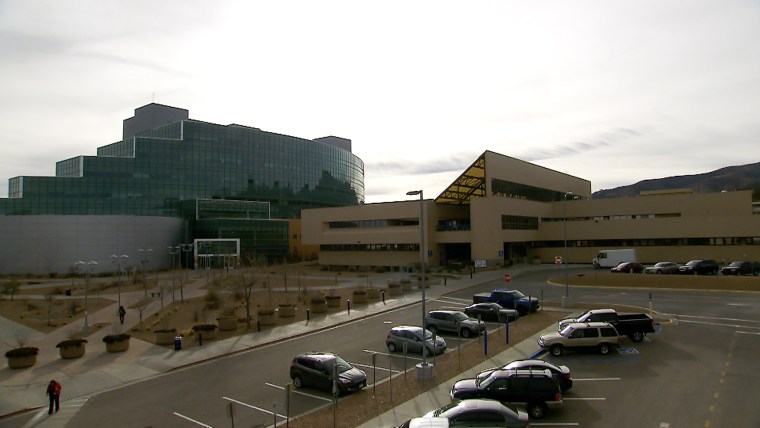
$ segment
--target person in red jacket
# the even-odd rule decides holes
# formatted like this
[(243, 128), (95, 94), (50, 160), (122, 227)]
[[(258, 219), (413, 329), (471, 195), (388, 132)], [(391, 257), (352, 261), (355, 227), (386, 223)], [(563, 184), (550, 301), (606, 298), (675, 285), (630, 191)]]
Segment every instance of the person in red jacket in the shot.
[(55, 412), (58, 412), (59, 408), (59, 404), (61, 389), (62, 389), (61, 384), (54, 380), (51, 380), (47, 387), (46, 393), (49, 397), (49, 410), (48, 414), (52, 414), (55, 406)]

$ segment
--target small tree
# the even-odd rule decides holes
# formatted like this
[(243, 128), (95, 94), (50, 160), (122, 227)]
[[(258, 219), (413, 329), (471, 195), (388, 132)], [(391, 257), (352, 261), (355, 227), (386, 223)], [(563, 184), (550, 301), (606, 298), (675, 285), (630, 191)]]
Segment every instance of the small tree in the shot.
[(12, 279), (4, 284), (3, 289), (3, 293), (7, 295), (10, 295), (12, 301), (14, 300), (14, 296), (16, 293), (17, 295), (20, 288), (20, 284), (16, 279)]
[(52, 289), (44, 294), (44, 299), (47, 305), (48, 313), (48, 317), (47, 323), (49, 327), (51, 324), (52, 314), (52, 310), (54, 301), (54, 297), (56, 292), (54, 289)]
[(255, 276), (252, 268), (250, 268), (250, 272), (244, 272), (241, 276), (240, 274), (242, 280), (241, 285), (241, 289), (245, 303), (246, 313), (246, 324), (248, 329), (252, 328), (251, 327), (251, 317), (250, 310), (252, 298), (252, 293), (254, 288), (255, 282)]

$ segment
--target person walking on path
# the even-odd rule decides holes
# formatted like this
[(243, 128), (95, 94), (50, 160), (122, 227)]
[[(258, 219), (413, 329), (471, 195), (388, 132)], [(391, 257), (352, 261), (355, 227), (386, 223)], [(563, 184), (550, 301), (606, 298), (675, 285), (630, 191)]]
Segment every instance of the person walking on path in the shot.
[(126, 312), (124, 306), (120, 306), (118, 310), (118, 314), (121, 324), (124, 324), (124, 319)]
[(54, 380), (51, 380), (47, 387), (46, 393), (49, 397), (49, 409), (48, 414), (52, 414), (55, 408), (56, 414), (59, 410), (60, 402), (60, 395), (62, 387), (61, 384)]

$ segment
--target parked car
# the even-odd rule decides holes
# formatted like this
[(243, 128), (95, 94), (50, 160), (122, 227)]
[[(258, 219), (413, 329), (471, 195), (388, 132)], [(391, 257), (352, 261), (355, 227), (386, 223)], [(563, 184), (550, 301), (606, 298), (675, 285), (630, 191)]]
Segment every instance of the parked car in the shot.
[(760, 274), (760, 266), (757, 262), (745, 261), (734, 261), (720, 270), (723, 275), (756, 275)]
[(498, 370), (488, 371), (474, 378), (463, 379), (456, 382), (452, 388), (450, 395), (452, 400), (483, 398), (498, 400), (503, 403), (516, 404), (524, 404), (530, 417), (538, 419), (544, 417), (549, 408), (558, 408), (562, 406), (562, 398), (560, 386), (557, 381), (549, 370), (538, 371), (522, 370)]
[(496, 303), (505, 308), (517, 310), (521, 317), (529, 312), (535, 312), (539, 310), (540, 306), (538, 298), (526, 296), (518, 290), (497, 289), (490, 292), (482, 293), (478, 293), (473, 296), (473, 303), (482, 303), (489, 302)]
[(402, 351), (405, 342), (407, 345), (407, 352), (420, 353), (427, 355), (439, 354), (444, 352), (447, 346), (445, 341), (441, 336), (436, 336), (434, 342), (432, 332), (417, 326), (407, 326), (403, 325), (394, 327), (390, 330), (386, 339), (386, 346), (390, 352)]
[(429, 312), (425, 320), (425, 328), (435, 334), (439, 332), (447, 332), (457, 334), (461, 334), (461, 336), (466, 338), (479, 335), (485, 328), (485, 324), (475, 319), (470, 317), (463, 312), (451, 310), (435, 310)]
[(562, 331), (558, 332), (541, 335), (538, 341), (539, 346), (543, 349), (547, 349), (555, 356), (561, 356), (564, 352), (566, 348), (582, 350), (585, 349), (594, 349), (604, 355), (609, 354), (610, 350), (619, 346), (620, 341), (620, 337), (616, 329), (608, 323), (604, 322), (590, 322), (586, 323), (569, 323)]
[(714, 260), (710, 259), (696, 259), (688, 262), (684, 265), (679, 267), (680, 274), (709, 275), (717, 275), (719, 271), (719, 267), (718, 263)]
[(679, 273), (679, 265), (674, 262), (659, 262), (652, 266), (644, 268), (644, 273), (649, 274), (675, 274)]
[(556, 365), (541, 359), (525, 359), (521, 360), (516, 360), (498, 368), (506, 370), (512, 369), (515, 370), (519, 369), (538, 370), (549, 370), (558, 382), (563, 392), (572, 388), (572, 378), (570, 369), (564, 365)]
[(571, 323), (604, 322), (611, 324), (617, 331), (620, 336), (629, 336), (633, 342), (642, 342), (646, 334), (655, 332), (655, 326), (654, 321), (651, 316), (645, 313), (619, 313), (614, 309), (593, 309), (583, 313), (579, 317), (563, 319), (559, 321), (557, 331), (562, 331), (565, 327)]
[(642, 273), (644, 270), (644, 266), (637, 262), (623, 262), (614, 267), (609, 270), (614, 273)]
[[(451, 403), (428, 413), (423, 417), (429, 420), (435, 420), (435, 418), (446, 418), (450, 424), (446, 426), (463, 427), (483, 426), (496, 427), (521, 428), (529, 427), (529, 417), (526, 412), (519, 410), (514, 410), (496, 400), (484, 399), (469, 399)], [(435, 424), (420, 425), (428, 428), (428, 426), (437, 427), (442, 426)], [(410, 424), (409, 428), (413, 428)]]
[[(354, 367), (338, 355), (327, 352), (311, 352), (299, 355), (292, 360), (290, 367), (290, 376), (296, 388), (311, 386), (331, 392), (335, 395), (341, 395), (349, 391), (360, 390), (367, 385), (365, 372)], [(334, 369), (337, 365), (337, 381), (334, 386), (333, 378)]]
[(517, 310), (504, 308), (497, 303), (489, 302), (485, 302), (481, 303), (477, 303), (464, 308), (464, 313), (470, 317), (478, 319), (478, 317), (483, 321), (496, 322), (503, 323), (517, 320), (520, 316)]

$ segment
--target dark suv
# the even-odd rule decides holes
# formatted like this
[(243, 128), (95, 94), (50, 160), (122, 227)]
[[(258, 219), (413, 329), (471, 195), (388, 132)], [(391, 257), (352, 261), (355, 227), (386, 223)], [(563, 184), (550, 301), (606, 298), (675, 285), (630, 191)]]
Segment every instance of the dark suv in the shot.
[[(290, 376), (296, 389), (306, 386), (311, 386), (331, 392), (337, 396), (353, 390), (359, 390), (365, 387), (367, 383), (365, 372), (354, 367), (342, 358), (335, 354), (326, 352), (312, 352), (296, 356), (293, 360), (290, 367)], [(337, 382), (333, 383), (333, 370), (337, 365)]]
[(529, 415), (534, 418), (543, 418), (548, 408), (558, 408), (562, 406), (562, 398), (560, 386), (555, 378), (549, 370), (537, 370), (523, 369), (513, 370), (495, 369), (482, 372), (475, 378), (462, 379), (456, 382), (451, 391), (450, 396), (452, 400), (478, 398), (488, 398), (511, 404), (525, 404)]
[(485, 324), (473, 318), (460, 311), (448, 310), (436, 310), (430, 311), (425, 320), (425, 328), (436, 335), (439, 332), (459, 333), (462, 337), (467, 338), (479, 335), (485, 328)]
[(760, 272), (760, 266), (757, 262), (745, 261), (734, 261), (727, 266), (722, 268), (720, 272), (724, 275), (758, 275)]
[(696, 260), (692, 260), (684, 265), (679, 267), (679, 273), (682, 274), (705, 275), (717, 275), (719, 271), (719, 265), (715, 260), (707, 259), (702, 260), (698, 259)]

